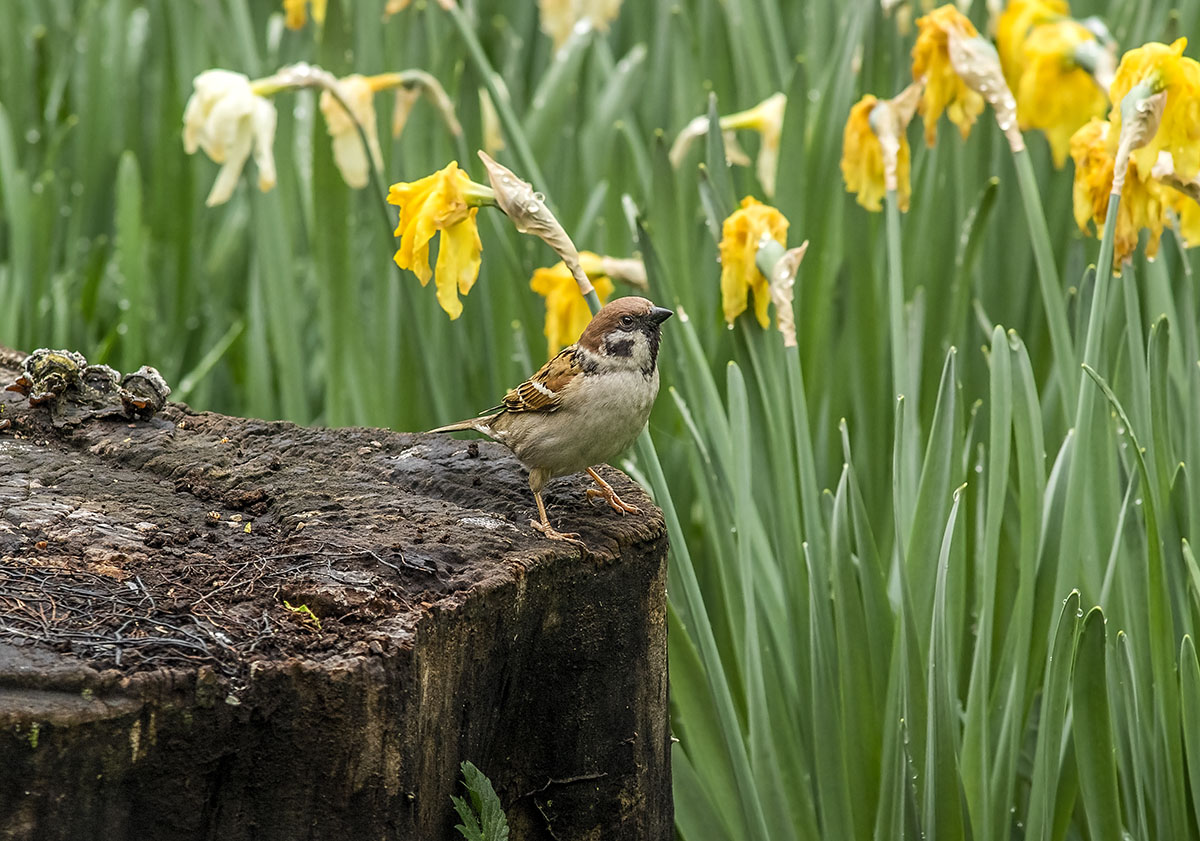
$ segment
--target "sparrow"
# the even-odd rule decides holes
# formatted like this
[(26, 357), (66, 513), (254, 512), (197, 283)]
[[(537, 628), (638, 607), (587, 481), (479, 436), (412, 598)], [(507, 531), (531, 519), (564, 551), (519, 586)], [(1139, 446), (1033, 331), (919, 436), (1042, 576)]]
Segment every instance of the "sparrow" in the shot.
[(599, 487), (586, 489), (588, 498), (602, 498), (618, 513), (640, 513), (636, 507), (624, 502), (594, 468), (627, 450), (644, 428), (659, 389), (658, 355), (662, 323), (674, 313), (638, 296), (613, 300), (596, 313), (576, 344), (564, 348), (528, 379), (506, 393), (502, 403), (479, 416), (440, 427), (430, 432), (477, 431), (507, 446), (529, 472), (529, 483), (540, 517), (529, 524), (547, 538), (583, 545), (577, 533), (562, 533), (550, 526), (541, 493), (549, 479), (586, 471)]

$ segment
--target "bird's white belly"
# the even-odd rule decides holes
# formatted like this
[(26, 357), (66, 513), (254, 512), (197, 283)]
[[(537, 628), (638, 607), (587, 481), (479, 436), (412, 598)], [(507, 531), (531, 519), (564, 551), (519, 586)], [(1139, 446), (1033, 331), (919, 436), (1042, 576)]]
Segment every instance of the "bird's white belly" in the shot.
[(568, 406), (548, 414), (518, 413), (508, 416), (503, 441), (527, 467), (547, 469), (553, 477), (582, 471), (588, 467), (610, 461), (629, 447), (644, 428), (658, 390), (659, 378), (656, 370), (649, 379), (636, 370), (596, 374), (582, 379), (572, 395)]

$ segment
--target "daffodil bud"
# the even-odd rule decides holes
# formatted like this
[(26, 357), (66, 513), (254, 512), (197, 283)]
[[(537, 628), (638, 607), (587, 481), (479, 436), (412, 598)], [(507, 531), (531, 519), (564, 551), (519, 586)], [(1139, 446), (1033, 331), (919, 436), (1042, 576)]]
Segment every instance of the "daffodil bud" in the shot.
[(1133, 151), (1147, 146), (1154, 138), (1159, 128), (1167, 98), (1166, 92), (1151, 93), (1152, 88), (1149, 83), (1141, 83), (1133, 88), (1120, 103), (1121, 127), (1115, 159), (1112, 189), (1113, 194), (1120, 195), (1126, 178), (1130, 157)]
[(533, 190), (532, 186), (498, 163), (483, 151), (479, 151), (479, 156), (487, 169), (489, 180), (494, 191), (496, 204), (510, 219), (518, 231), (538, 236), (555, 250), (569, 269), (585, 296), (594, 291), (580, 263), (579, 252), (562, 226), (546, 205), (543, 196)]
[(1019, 152), (1025, 148), (1023, 137), (1017, 124), (1016, 101), (1004, 78), (998, 54), (991, 44), (977, 36), (969, 36), (957, 28), (947, 29), (950, 61), (956, 73), (970, 89), (981, 95), (993, 109), (998, 126), (1004, 134), (1013, 152)]
[(782, 257), (777, 260), (768, 278), (769, 292), (776, 309), (776, 325), (783, 337), (784, 347), (796, 347), (798, 343), (793, 306), (795, 279), (809, 243), (806, 239), (800, 246), (785, 251)]

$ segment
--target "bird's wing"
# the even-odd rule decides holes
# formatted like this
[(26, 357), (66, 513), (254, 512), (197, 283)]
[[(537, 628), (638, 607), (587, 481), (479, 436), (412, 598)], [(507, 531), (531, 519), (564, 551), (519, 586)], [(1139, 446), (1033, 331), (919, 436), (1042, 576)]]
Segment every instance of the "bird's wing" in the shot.
[(577, 357), (575, 346), (569, 346), (561, 351), (532, 376), (516, 387), (508, 391), (503, 400), (503, 409), (510, 413), (529, 412), (554, 412), (560, 407), (564, 391), (568, 389), (575, 377), (581, 373), (582, 369)]

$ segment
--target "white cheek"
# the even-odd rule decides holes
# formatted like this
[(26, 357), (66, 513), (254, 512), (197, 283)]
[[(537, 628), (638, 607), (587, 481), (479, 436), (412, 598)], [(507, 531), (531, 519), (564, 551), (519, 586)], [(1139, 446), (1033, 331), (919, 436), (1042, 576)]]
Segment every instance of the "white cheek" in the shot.
[(644, 333), (638, 331), (634, 336), (634, 344), (632, 350), (631, 359), (637, 368), (644, 368), (649, 366), (651, 359), (650, 349), (648, 340)]

